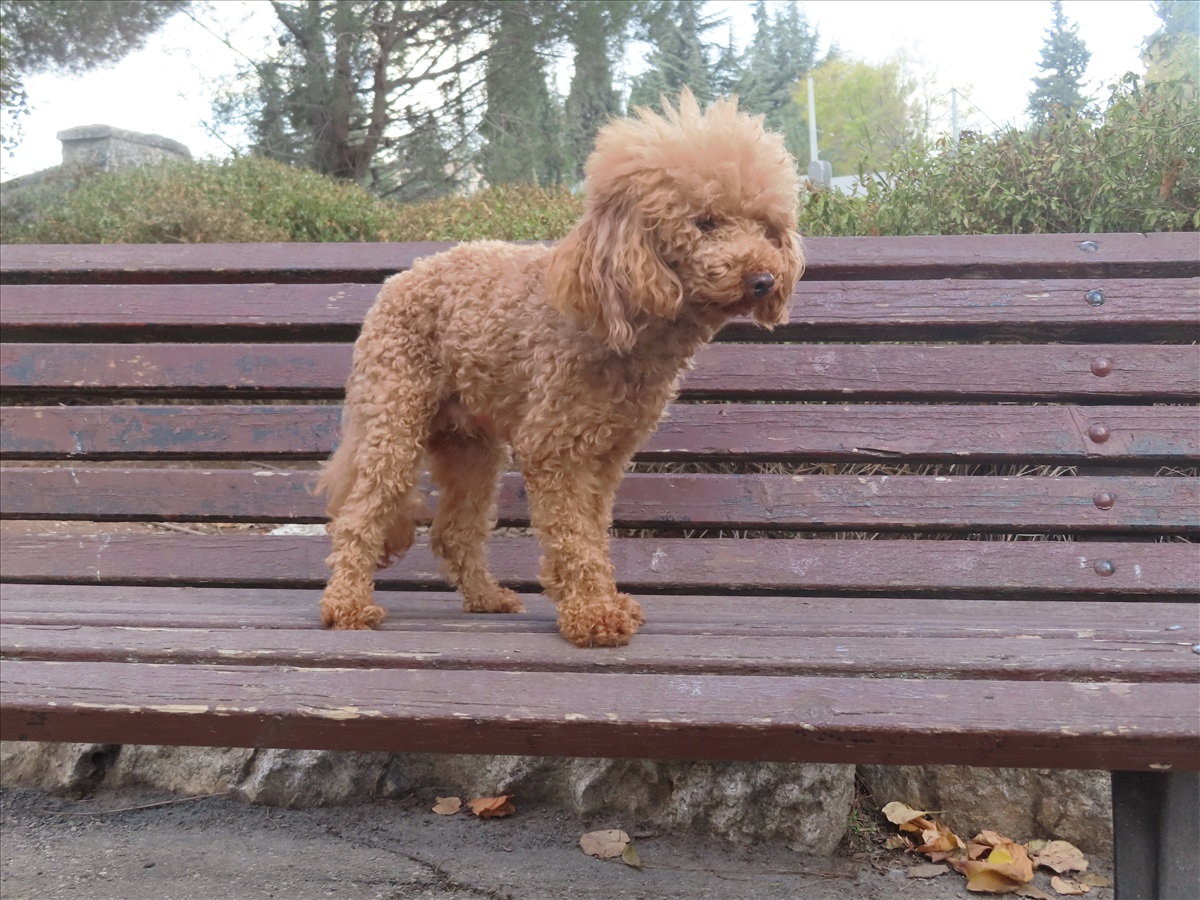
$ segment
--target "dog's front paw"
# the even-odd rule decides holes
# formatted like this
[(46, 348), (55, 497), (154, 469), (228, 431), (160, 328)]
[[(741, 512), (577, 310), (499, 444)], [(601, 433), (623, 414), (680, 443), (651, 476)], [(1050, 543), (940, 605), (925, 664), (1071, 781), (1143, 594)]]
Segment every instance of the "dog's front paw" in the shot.
[(635, 629), (645, 623), (645, 617), (640, 603), (629, 595), (624, 593), (619, 593), (616, 595), (618, 603), (622, 604), (629, 614), (635, 625)]
[(591, 605), (573, 610), (570, 615), (559, 615), (559, 630), (565, 638), (580, 647), (614, 647), (627, 645), (644, 620), (640, 605), (627, 595), (618, 594), (611, 602)]
[(497, 585), (493, 588), (481, 593), (472, 593), (469, 597), (464, 595), (464, 611), (471, 613), (522, 613), (526, 611), (522, 602), (515, 592)]
[(369, 603), (364, 605), (348, 603), (339, 603), (325, 597), (321, 604), (321, 616), (324, 627), (337, 630), (366, 630), (376, 628), (385, 617), (386, 613), (382, 607)]

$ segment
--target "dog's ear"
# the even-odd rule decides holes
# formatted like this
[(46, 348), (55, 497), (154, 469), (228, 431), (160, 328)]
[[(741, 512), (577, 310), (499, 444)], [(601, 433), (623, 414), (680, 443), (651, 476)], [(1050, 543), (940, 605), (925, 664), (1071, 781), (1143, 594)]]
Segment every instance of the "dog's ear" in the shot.
[(766, 302), (756, 305), (751, 316), (755, 322), (769, 329), (788, 322), (788, 304), (796, 283), (802, 275), (804, 267), (804, 258), (801, 240), (798, 234), (792, 232), (789, 239), (783, 240), (783, 263), (777, 279), (777, 288), (771, 295)]
[(623, 354), (632, 349), (638, 333), (644, 327), (646, 314), (673, 320), (682, 303), (682, 288), (677, 277), (663, 262), (654, 244), (653, 230), (647, 227), (636, 207), (620, 207), (612, 200), (604, 207), (589, 209), (566, 237), (552, 250), (546, 280), (548, 300), (554, 308), (577, 317), (613, 350)]

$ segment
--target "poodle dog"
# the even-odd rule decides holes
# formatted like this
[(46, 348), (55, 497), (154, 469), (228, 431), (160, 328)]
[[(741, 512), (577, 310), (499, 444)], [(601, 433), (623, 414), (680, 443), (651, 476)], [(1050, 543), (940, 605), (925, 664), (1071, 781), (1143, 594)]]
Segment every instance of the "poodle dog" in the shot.
[(732, 316), (747, 315), (768, 328), (787, 321), (787, 303), (804, 265), (796, 223), (799, 176), (781, 137), (764, 131), (761, 118), (738, 112), (736, 99), (714, 101), (704, 112), (687, 90), (661, 115), (645, 109), (605, 125), (585, 166), (585, 213), (565, 238), (552, 246), (473, 241), (426, 259), (385, 282), (356, 342), (346, 393), (342, 443), (323, 468), (317, 488), (328, 496), (331, 574), (320, 605), (325, 626), (342, 629), (374, 628), (385, 615), (372, 596), (375, 569), (407, 551), (425, 507), (417, 483), (425, 465), (440, 494), (430, 536), (444, 575), (462, 594), (467, 612), (522, 612), (519, 596), (499, 584), (488, 569), (485, 542), (495, 524), (498, 479), (515, 456), (525, 480), (532, 524), (543, 548), (539, 580), (555, 604), (560, 633), (579, 647), (626, 645), (644, 620), (639, 603), (617, 589), (608, 546), (614, 495), (629, 459), (654, 429), (696, 351)]

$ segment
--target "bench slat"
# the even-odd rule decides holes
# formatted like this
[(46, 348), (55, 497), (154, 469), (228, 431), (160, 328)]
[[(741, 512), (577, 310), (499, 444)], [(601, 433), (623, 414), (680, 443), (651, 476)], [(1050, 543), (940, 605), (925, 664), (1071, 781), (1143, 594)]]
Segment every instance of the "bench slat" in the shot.
[[(619, 490), (614, 510), (615, 527), (864, 530), (992, 530), (1184, 534), (1200, 534), (1200, 479), (1099, 476), (1064, 478), (978, 476), (962, 477), (919, 476), (654, 474), (628, 473)], [(98, 468), (73, 466), (48, 468), (12, 467), (0, 468), (0, 506), (4, 517), (112, 521), (325, 522), (324, 500), (311, 494), (316, 472), (242, 469)], [(499, 515), (502, 526), (529, 525), (523, 478), (510, 472), (501, 482)], [(1111, 495), (1112, 503), (1096, 500), (1104, 491)], [(430, 494), (430, 509), (436, 509), (436, 494)]]
[[(727, 596), (654, 594), (640, 598), (648, 613), (647, 630), (659, 634), (719, 634), (805, 638), (892, 637), (1131, 641), (1139, 644), (1200, 643), (1200, 619), (1191, 603), (1117, 603), (1063, 599), (1050, 604), (1038, 600), (964, 601), (958, 598)], [(234, 628), (318, 630), (319, 588), (210, 588), (155, 586), (0, 584), (0, 621), (5, 625), (35, 625), (74, 629), (84, 626), (164, 628)], [(462, 611), (460, 598), (444, 589), (440, 591), (377, 591), (377, 599), (389, 612), (379, 632), (510, 634), (554, 629), (555, 610), (545, 595), (523, 594), (528, 613), (513, 615), (468, 615)]]
[[(695, 368), (683, 379), (682, 396), (697, 399), (764, 400), (866, 399), (871, 400), (935, 399), (942, 400), (1119, 400), (1179, 401), (1200, 399), (1200, 346), (1019, 345), (738, 345), (712, 345), (699, 353)], [(162, 394), (215, 397), (237, 391), (340, 399), (350, 368), (352, 346), (343, 344), (87, 344), (0, 343), (0, 387), (27, 396), (47, 393)]]
[(129, 665), (114, 663), (54, 663), (14, 660), (4, 664), (0, 731), (5, 739), (434, 752), (453, 746), (458, 753), (843, 762), (850, 757), (860, 763), (991, 765), (1143, 770), (1153, 767), (1197, 768), (1200, 720), (1186, 712), (1195, 708), (1196, 685), (1168, 684), (870, 679), (760, 676), (563, 673), (548, 681), (543, 673), (441, 670), (299, 668), (267, 666), (143, 664), (132, 678)]
[[(861, 281), (800, 281), (790, 306), (790, 324), (769, 333), (739, 318), (718, 337), (742, 340), (927, 340), (953, 338), (1095, 339), (1174, 342), (1197, 339), (1195, 298), (1200, 290), (1200, 277), (1181, 279), (1031, 279), (988, 281), (943, 279), (915, 282)], [(218, 339), (352, 341), (378, 290), (378, 284), (252, 284), (230, 285), (6, 285), (0, 323), (10, 340), (72, 340), (169, 338), (188, 342)], [(1089, 291), (1100, 291), (1105, 301), (1097, 306), (1085, 299)]]
[(416, 668), (566, 672), (851, 676), (922, 678), (934, 672), (943, 678), (1200, 683), (1200, 673), (1189, 643), (1139, 640), (993, 638), (962, 634), (956, 638), (900, 637), (884, 634), (837, 638), (769, 635), (685, 634), (660, 633), (649, 625), (629, 647), (582, 654), (566, 641), (547, 639), (558, 633), (553, 620), (527, 624), (523, 632), (331, 632), (322, 630), (175, 628), (166, 631), (135, 626), (112, 627), (96, 626), (66, 630), (7, 623), (0, 638), (0, 650), (7, 659), (77, 662), (172, 663), (215, 665), (374, 668)]
[[(955, 277), (991, 278), (1016, 277), (1150, 276), (1191, 277), (1199, 271), (1193, 234), (1180, 233), (1070, 234), (815, 238), (806, 239), (806, 280)], [(301, 282), (380, 281), (389, 274), (411, 267), (414, 260), (453, 246), (446, 243), (414, 242), (410, 243), (342, 243), (87, 245), (10, 245), (0, 263), (0, 277), (6, 284), (35, 281), (127, 283), (166, 282)]]
[[(1071, 464), (1093, 461), (1177, 464), (1200, 460), (1200, 440), (1195, 407), (1169, 406), (1154, 407), (833, 405), (734, 404), (675, 404), (635, 459), (650, 462), (698, 460), (783, 461), (888, 461), (921, 460), (953, 462), (1020, 461)], [(208, 405), (204, 406), (10, 407), (0, 408), (0, 452), (9, 459), (123, 459), (184, 457), (319, 458), (329, 454), (339, 430), (340, 407), (332, 405)], [(1093, 425), (1107, 429), (1102, 442), (1088, 436)]]
[[(914, 593), (943, 596), (966, 592), (980, 598), (1057, 594), (1077, 599), (1194, 596), (1200, 553), (1199, 544), (1037, 541), (898, 541), (626, 538), (612, 540), (613, 560), (621, 587), (634, 591), (704, 592), (739, 593)], [(5, 581), (73, 583), (318, 586), (324, 583), (329, 542), (324, 536), (204, 535), (9, 535), (5, 542)], [(532, 537), (493, 538), (489, 546), (493, 571), (501, 581), (523, 589), (536, 589), (535, 573), (539, 552)], [(391, 589), (443, 587), (445, 583), (428, 545), (421, 540), (401, 562), (379, 573), (378, 584)], [(1112, 562), (1116, 571), (1106, 576), (1094, 568), (1101, 561)]]

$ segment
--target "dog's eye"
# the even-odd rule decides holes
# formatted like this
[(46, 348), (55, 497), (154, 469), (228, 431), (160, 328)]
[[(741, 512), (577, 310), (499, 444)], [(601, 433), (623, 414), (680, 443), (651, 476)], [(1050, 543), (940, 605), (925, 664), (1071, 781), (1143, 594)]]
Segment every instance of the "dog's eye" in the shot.
[(711, 217), (702, 217), (695, 220), (695, 225), (701, 232), (706, 233), (713, 231), (717, 226), (717, 221)]

